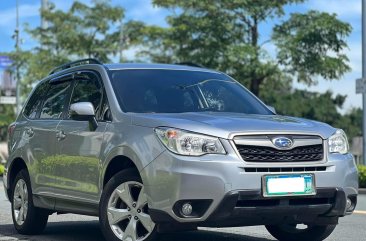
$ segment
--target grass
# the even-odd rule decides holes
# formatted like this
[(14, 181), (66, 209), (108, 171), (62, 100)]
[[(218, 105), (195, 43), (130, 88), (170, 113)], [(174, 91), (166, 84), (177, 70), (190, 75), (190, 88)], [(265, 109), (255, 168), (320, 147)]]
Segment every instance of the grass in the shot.
[(359, 177), (359, 184), (360, 186), (358, 187), (362, 188), (366, 188), (366, 166), (364, 165), (358, 165)]
[(3, 175), (5, 168), (4, 166), (0, 164), (0, 176), (4, 176)]

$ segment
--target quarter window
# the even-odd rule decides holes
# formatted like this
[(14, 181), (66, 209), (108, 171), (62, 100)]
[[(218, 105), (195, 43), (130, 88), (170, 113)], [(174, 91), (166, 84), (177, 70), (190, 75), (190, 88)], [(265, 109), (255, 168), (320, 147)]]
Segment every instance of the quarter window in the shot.
[(65, 103), (70, 86), (70, 82), (63, 82), (59, 83), (51, 84), (43, 105), (40, 116), (41, 119), (60, 119), (62, 115), (64, 109)]

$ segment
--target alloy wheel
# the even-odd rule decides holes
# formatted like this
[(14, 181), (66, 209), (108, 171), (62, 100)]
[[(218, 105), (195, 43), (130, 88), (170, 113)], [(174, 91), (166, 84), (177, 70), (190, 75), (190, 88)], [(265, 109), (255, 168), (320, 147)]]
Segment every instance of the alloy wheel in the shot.
[(26, 219), (28, 211), (28, 191), (26, 182), (22, 179), (19, 179), (16, 185), (14, 190), (13, 201), (13, 211), (16, 223), (21, 226), (22, 225), (23, 225)]
[(114, 234), (122, 241), (143, 241), (152, 233), (155, 227), (155, 223), (152, 221), (148, 211), (147, 198), (145, 193), (143, 184), (134, 181), (130, 181), (121, 184), (114, 190), (109, 200), (107, 212), (109, 225)]

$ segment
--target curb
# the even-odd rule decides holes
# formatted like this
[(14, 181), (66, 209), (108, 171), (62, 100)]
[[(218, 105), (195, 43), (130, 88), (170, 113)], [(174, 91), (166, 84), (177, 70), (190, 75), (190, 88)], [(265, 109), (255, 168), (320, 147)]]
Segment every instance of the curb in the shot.
[(366, 188), (359, 188), (359, 194), (363, 194), (366, 195)]

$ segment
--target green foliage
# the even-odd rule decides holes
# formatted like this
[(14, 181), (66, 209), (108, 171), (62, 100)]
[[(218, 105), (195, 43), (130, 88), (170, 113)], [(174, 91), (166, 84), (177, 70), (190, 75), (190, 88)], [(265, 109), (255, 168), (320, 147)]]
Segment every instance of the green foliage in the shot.
[(35, 84), (40, 80), (47, 76), (51, 69), (55, 67), (68, 61), (69, 60), (66, 56), (56, 55), (52, 54), (50, 50), (42, 49), (33, 49), (35, 50), (26, 51), (14, 52), (10, 54), (11, 57), (19, 67), (21, 74), (21, 94), (24, 100), (28, 95)]
[(4, 166), (0, 164), (0, 176), (3, 176), (5, 169), (5, 167)]
[(45, 29), (38, 27), (32, 29), (28, 27), (27, 30), (30, 34), (40, 45), (28, 51), (13, 52), (9, 54), (14, 61), (14, 65), (20, 69), (21, 75), (21, 92), (24, 100), (36, 82), (47, 76), (50, 71), (55, 67), (72, 60), (89, 57), (96, 58), (107, 62), (111, 56), (116, 55), (122, 48), (119, 47), (123, 44), (120, 37), (120, 28), (115, 26), (121, 26), (124, 15), (124, 10), (120, 7), (112, 6), (108, 0), (97, 0), (88, 5), (77, 1), (74, 2), (69, 10), (65, 11), (57, 9), (53, 3), (50, 8), (42, 12), (43, 17), (47, 22), (49, 26)]
[(302, 117), (323, 122), (324, 122), (337, 128), (341, 128), (346, 132), (349, 139), (351, 141), (353, 137), (362, 135), (362, 110), (358, 108), (354, 108), (342, 115), (338, 110), (342, 108), (346, 99), (346, 95), (335, 95), (330, 91), (323, 93), (312, 92), (306, 90), (292, 89), (290, 79), (286, 80), (286, 76), (282, 76), (281, 81), (269, 81), (264, 83), (262, 88), (271, 90), (270, 92), (266, 91), (262, 91), (260, 96), (267, 104), (275, 107), (278, 114), (292, 116)]
[(350, 67), (347, 65), (348, 59), (343, 50), (347, 48), (346, 37), (352, 32), (352, 26), (337, 19), (335, 14), (322, 13), (317, 11), (311, 11), (305, 14), (292, 14), (290, 18), (282, 24), (278, 25), (274, 28), (273, 39), (278, 48), (278, 59), (281, 64), (285, 66), (288, 72), (295, 74), (297, 73), (298, 80), (307, 84), (315, 83), (312, 77), (318, 75), (326, 79), (338, 79), (346, 72), (350, 71)]
[(360, 188), (366, 188), (366, 166), (362, 165), (360, 165), (358, 166), (359, 176), (359, 184)]
[[(12, 52), (11, 56), (21, 71), (22, 87), (22, 95), (26, 96), (36, 81), (46, 76), (52, 68), (68, 61), (86, 57), (95, 57), (107, 62), (111, 56), (120, 55), (120, 61), (130, 61), (123, 56), (123, 52), (134, 46), (139, 46), (138, 57), (161, 63), (192, 62), (227, 73), (245, 85), (268, 104), (275, 107), (280, 114), (297, 116), (322, 121), (345, 130), (350, 138), (361, 134), (361, 110), (353, 109), (343, 116), (337, 111), (343, 106), (346, 96), (340, 95), (335, 96), (329, 91), (323, 94), (292, 89), (292, 79), (311, 85), (315, 83), (318, 77), (330, 80), (339, 78), (349, 70), (348, 59), (343, 52), (347, 47), (346, 38), (350, 33), (351, 29), (350, 25), (339, 20), (335, 15), (313, 11), (293, 14), (287, 18), (284, 9), (287, 5), (301, 3), (306, 0), (238, 0), (222, 1), (200, 0), (153, 0), (155, 5), (169, 9), (172, 13), (167, 17), (168, 27), (150, 26), (138, 21), (123, 22), (124, 10), (119, 7), (112, 6), (109, 0), (95, 0), (89, 5), (75, 1), (67, 11), (58, 10), (55, 5), (41, 13), (49, 25), (45, 30), (40, 27), (27, 30), (40, 45), (28, 51)], [(261, 40), (260, 29), (270, 18), (279, 23), (274, 28), (270, 39)], [(269, 42), (275, 44), (278, 50), (277, 57), (271, 57), (263, 46)], [(0, 119), (0, 124), (8, 125), (15, 115), (9, 109), (6, 115), (12, 117), (5, 120)]]
[(346, 132), (350, 142), (351, 142), (353, 137), (360, 136), (362, 136), (362, 109), (360, 108), (351, 108), (353, 109), (349, 110), (346, 114), (342, 115), (337, 119), (335, 121), (334, 126), (342, 129)]
[(66, 56), (75, 55), (81, 57), (93, 57), (104, 61), (108, 61), (108, 55), (114, 53), (118, 50), (119, 38), (119, 31), (113, 28), (114, 24), (121, 23), (123, 16), (123, 9), (110, 5), (109, 1), (94, 1), (92, 6), (76, 1), (75, 1), (69, 10), (65, 12), (61, 10), (56, 9), (54, 5), (48, 10), (42, 12), (44, 19), (48, 22), (49, 26), (46, 30), (39, 27), (29, 31), (33, 37), (38, 40), (42, 47), (47, 50), (58, 56)]
[(280, 51), (277, 58), (271, 58), (263, 47), (263, 43), (260, 43), (260, 25), (273, 18), (281, 20), (284, 16), (284, 9), (286, 5), (304, 2), (304, 0), (262, 0), (258, 1), (240, 0), (227, 1), (189, 0), (184, 1), (172, 0), (154, 0), (155, 5), (169, 9), (174, 12), (167, 18), (169, 28), (161, 28), (154, 26), (149, 26), (140, 33), (145, 35), (145, 46), (150, 46), (140, 54), (150, 57), (153, 61), (182, 62), (193, 62), (228, 73), (241, 82), (249, 87), (252, 92), (258, 96), (263, 89), (262, 85), (270, 80), (280, 72), (309, 84), (315, 83), (314, 77), (319, 76), (329, 79), (338, 78), (349, 70), (348, 59), (342, 52), (347, 46), (344, 40), (350, 33), (351, 29), (350, 25), (339, 20), (333, 15), (311, 11), (305, 14), (293, 14), (290, 19), (275, 27), (272, 39), (266, 41), (273, 41), (278, 47)]
[(14, 107), (13, 105), (0, 105), (0, 142), (8, 140), (7, 139), (7, 130), (9, 125), (13, 122), (15, 118), (15, 114)]

